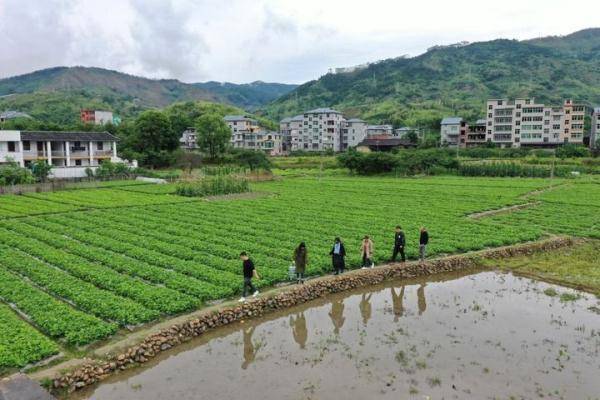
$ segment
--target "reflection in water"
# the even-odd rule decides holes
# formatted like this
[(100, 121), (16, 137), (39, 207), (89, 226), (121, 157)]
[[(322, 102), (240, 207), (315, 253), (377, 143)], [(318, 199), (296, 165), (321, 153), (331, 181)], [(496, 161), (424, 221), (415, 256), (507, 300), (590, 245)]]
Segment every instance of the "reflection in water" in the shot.
[(345, 319), (343, 315), (344, 309), (344, 303), (342, 299), (332, 302), (332, 306), (329, 315), (333, 323), (334, 327), (334, 332), (336, 335), (339, 334), (340, 330), (344, 323)]
[(304, 349), (307, 341), (308, 334), (306, 324), (306, 320), (303, 312), (301, 312), (295, 316), (290, 316), (290, 326), (292, 327), (292, 331), (294, 339), (301, 349)]
[(394, 287), (390, 287), (392, 298), (393, 309), (394, 317), (394, 321), (397, 322), (399, 318), (403, 316), (404, 312), (404, 308), (403, 303), (404, 296), (405, 286), (402, 286), (398, 295), (397, 295)]
[(371, 317), (372, 311), (372, 309), (370, 301), (372, 294), (372, 293), (367, 294), (362, 294), (362, 296), (361, 301), (359, 306), (363, 321), (363, 323), (366, 327), (368, 321)]
[(419, 315), (421, 315), (425, 312), (427, 307), (425, 295), (425, 288), (426, 284), (421, 284), (417, 290), (418, 303), (418, 307)]
[[(504, 274), (487, 271), (468, 276), (450, 274), (450, 280), (434, 277), (396, 282), (328, 296), (311, 303), (220, 329), (164, 353), (142, 366), (114, 375), (95, 388), (70, 396), (71, 400), (154, 400), (173, 399), (266, 400), (333, 399), (355, 400), (440, 399), (543, 398), (552, 399), (599, 399), (598, 360), (600, 316), (596, 313), (600, 300), (583, 292), (578, 300), (567, 303), (544, 293), (550, 287), (561, 293), (579, 293), (569, 289)], [(388, 314), (392, 304), (395, 317), (402, 318), (400, 327)], [(404, 295), (411, 304), (415, 303), (415, 312), (409, 312)], [(244, 355), (241, 369), (239, 355), (242, 339)], [(336, 333), (332, 335), (331, 322)]]
[(257, 350), (255, 348), (252, 338), (255, 328), (253, 325), (252, 327), (242, 330), (243, 334), (244, 352), (244, 361), (242, 364), (242, 369), (246, 369), (255, 359)]

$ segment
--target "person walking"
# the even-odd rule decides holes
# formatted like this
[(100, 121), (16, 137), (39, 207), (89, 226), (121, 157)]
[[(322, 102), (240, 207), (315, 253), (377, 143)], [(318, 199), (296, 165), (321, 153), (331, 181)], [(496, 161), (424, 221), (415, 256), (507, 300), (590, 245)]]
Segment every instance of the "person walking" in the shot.
[(304, 283), (304, 277), (306, 266), (308, 262), (307, 248), (304, 242), (301, 242), (298, 247), (294, 251), (294, 261), (297, 280), (297, 283)]
[(345, 268), (345, 258), (346, 254), (344, 246), (340, 238), (336, 237), (332, 248), (329, 254), (332, 256), (332, 262), (334, 270), (334, 274), (337, 275), (343, 273)]
[(246, 252), (240, 252), (240, 258), (243, 262), (243, 275), (244, 279), (243, 288), (243, 294), (239, 301), (240, 302), (245, 302), (248, 294), (248, 290), (253, 293), (253, 297), (258, 296), (259, 292), (254, 286), (252, 282), (252, 278), (261, 279), (252, 261), (249, 257)]
[(419, 250), (419, 258), (421, 263), (425, 262), (426, 252), (426, 246), (428, 245), (429, 237), (427, 229), (425, 227), (421, 227), (420, 229)]
[(363, 239), (361, 244), (362, 264), (362, 269), (373, 268), (374, 264), (372, 260), (374, 248), (373, 242), (368, 235), (365, 235)]
[(401, 262), (405, 262), (405, 254), (404, 250), (405, 244), (405, 235), (400, 225), (397, 225), (395, 229), (395, 233), (394, 246), (393, 253), (391, 261), (395, 263), (398, 253), (401, 257)]

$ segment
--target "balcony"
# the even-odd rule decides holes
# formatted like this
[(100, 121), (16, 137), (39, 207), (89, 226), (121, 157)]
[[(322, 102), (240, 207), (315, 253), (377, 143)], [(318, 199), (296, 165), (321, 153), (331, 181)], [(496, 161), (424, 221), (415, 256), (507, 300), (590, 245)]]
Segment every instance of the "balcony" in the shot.
[(23, 157), (25, 160), (40, 159), (47, 159), (47, 153), (46, 151), (26, 150), (24, 151), (23, 152)]
[(95, 158), (108, 158), (112, 157), (113, 151), (111, 150), (97, 150), (93, 152)]

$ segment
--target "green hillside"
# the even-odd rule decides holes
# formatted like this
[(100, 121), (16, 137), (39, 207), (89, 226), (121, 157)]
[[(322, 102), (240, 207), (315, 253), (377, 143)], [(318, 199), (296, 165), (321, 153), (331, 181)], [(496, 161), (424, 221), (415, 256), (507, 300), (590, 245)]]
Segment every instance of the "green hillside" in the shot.
[(144, 110), (152, 108), (162, 108), (177, 102), (201, 100), (228, 104), (245, 109), (254, 109), (267, 103), (297, 86), (291, 85), (259, 82), (243, 85), (213, 82), (193, 84), (184, 83), (177, 80), (153, 80), (99, 68), (75, 67), (58, 67), (0, 80), (0, 110), (16, 110), (28, 113), (36, 119), (46, 123), (65, 124), (72, 124), (78, 121), (80, 108), (89, 108), (110, 110), (125, 118), (134, 116)]
[(304, 84), (264, 108), (263, 114), (274, 119), (296, 114), (311, 108), (329, 106), (336, 108), (352, 117), (361, 117), (373, 122), (385, 122), (397, 125), (414, 125), (436, 129), (442, 116), (456, 114), (472, 119), (484, 116), (484, 101), (488, 98), (533, 96), (544, 102), (559, 103), (566, 98), (589, 104), (600, 104), (600, 29), (590, 29), (562, 37), (550, 37), (525, 41), (503, 40), (475, 43), (464, 46), (438, 46), (417, 57), (390, 59), (372, 64), (367, 68), (350, 73), (330, 74)]

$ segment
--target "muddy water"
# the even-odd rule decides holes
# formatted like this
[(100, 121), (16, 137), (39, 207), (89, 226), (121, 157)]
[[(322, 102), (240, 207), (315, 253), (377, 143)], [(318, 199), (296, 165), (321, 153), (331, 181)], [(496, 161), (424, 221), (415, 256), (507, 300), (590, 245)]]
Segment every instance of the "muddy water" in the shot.
[[(423, 399), (552, 398), (577, 399), (600, 398), (600, 301), (591, 295), (507, 274), (492, 272), (482, 272), (466, 276), (454, 274), (432, 280), (392, 282), (385, 285), (335, 296), (259, 320), (236, 324), (187, 344), (155, 360), (144, 367), (120, 374), (77, 397), (102, 400), (125, 399), (262, 399)], [(560, 293), (576, 293), (584, 296), (572, 302), (543, 292), (550, 288)]]

